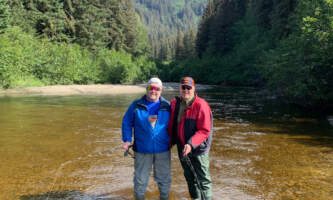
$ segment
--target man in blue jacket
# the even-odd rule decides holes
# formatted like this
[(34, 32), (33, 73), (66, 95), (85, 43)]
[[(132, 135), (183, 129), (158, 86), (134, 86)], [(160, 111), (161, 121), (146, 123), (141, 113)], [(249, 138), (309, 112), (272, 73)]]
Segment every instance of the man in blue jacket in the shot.
[(146, 94), (141, 98), (131, 103), (123, 118), (122, 127), (122, 138), (123, 142), (122, 149), (127, 150), (131, 144), (133, 133), (134, 135), (133, 149), (135, 153), (134, 168), (134, 195), (136, 200), (141, 200), (145, 199), (145, 195), (151, 170), (154, 168), (154, 178), (158, 185), (160, 193), (160, 200), (168, 200), (170, 191), (171, 180), (170, 153), (169, 147), (170, 139), (168, 133), (168, 125), (170, 114), (170, 103), (161, 96), (162, 90), (162, 83), (160, 79), (156, 78), (151, 78), (147, 85)]

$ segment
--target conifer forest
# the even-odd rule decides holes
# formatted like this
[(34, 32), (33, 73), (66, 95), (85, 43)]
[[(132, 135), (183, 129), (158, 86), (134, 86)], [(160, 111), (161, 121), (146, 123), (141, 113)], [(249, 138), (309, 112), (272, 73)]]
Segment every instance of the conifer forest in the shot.
[(277, 96), (306, 107), (333, 107), (333, 0), (120, 0), (0, 0), (0, 85), (3, 89), (31, 86), (106, 83), (141, 83), (153, 76), (158, 76), (164, 81), (177, 81), (184, 75), (192, 76), (197, 83), (214, 84), (220, 86), (240, 86), (266, 88)]

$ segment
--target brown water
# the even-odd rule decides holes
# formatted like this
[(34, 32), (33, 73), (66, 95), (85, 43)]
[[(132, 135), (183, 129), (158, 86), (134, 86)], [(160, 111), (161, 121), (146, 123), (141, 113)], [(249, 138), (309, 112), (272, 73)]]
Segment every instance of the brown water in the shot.
[[(139, 95), (123, 95), (119, 96), (7, 97), (0, 97), (0, 200), (71, 199), (95, 200), (100, 199), (123, 200), (132, 199), (133, 185), (132, 181), (133, 169), (133, 159), (124, 156), (121, 147), (121, 119), (130, 102)], [(250, 89), (227, 88), (213, 93), (200, 93), (211, 105), (215, 119), (214, 124), (214, 137), (210, 157), (214, 199), (236, 200), (251, 199), (286, 199), (324, 200), (333, 199), (333, 130), (319, 113), (306, 113), (278, 103), (274, 100)], [(188, 199), (187, 189), (174, 146), (172, 160), (172, 184), (171, 199), (177, 200)], [(146, 195), (148, 199), (158, 199), (158, 188), (152, 178)], [(169, 99), (176, 94), (171, 92), (164, 95)]]

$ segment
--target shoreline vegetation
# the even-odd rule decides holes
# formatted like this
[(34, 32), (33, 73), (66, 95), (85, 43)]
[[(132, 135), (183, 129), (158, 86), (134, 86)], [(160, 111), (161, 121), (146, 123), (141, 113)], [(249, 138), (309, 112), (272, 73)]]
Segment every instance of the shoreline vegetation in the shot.
[[(157, 76), (167, 82), (177, 82), (182, 76), (192, 76), (197, 83), (227, 86), (266, 88), (273, 95), (289, 103), (311, 110), (333, 110), (333, 70), (332, 65), (333, 53), (333, 28), (332, 24), (333, 1), (323, 0), (311, 2), (304, 0), (295, 0), (269, 1), (261, 0), (250, 3), (246, 1), (225, 1), (221, 0), (211, 1), (201, 0), (189, 1), (185, 4), (176, 4), (182, 0), (161, 2), (152, 0), (138, 1), (135, 5), (131, 0), (115, 1), (51, 1), (47, 0), (37, 1), (0, 0), (0, 88), (14, 88), (51, 85), (73, 85), (143, 83), (153, 76)], [(156, 27), (160, 15), (163, 16), (159, 22), (163, 25), (166, 19), (184, 8), (182, 22), (186, 24), (185, 16), (192, 18), (193, 14), (186, 15), (194, 2), (199, 3), (196, 7), (203, 12), (195, 30), (185, 30), (177, 26), (177, 31), (172, 31), (173, 38), (165, 40), (161, 37), (153, 38), (145, 21), (155, 18), (153, 33), (160, 35), (161, 30)], [(79, 94), (86, 90), (74, 89)], [(177, 7), (176, 12), (168, 7)], [(11, 93), (26, 93), (15, 90)], [(40, 88), (33, 92), (40, 94)], [(136, 12), (139, 7), (142, 11)]]
[[(72, 95), (109, 95), (128, 94), (141, 93), (145, 93), (146, 84), (137, 84), (133, 85), (127, 84), (94, 84), (90, 85), (55, 85), (35, 87), (16, 88), (10, 89), (0, 89), (0, 97), (9, 96), (37, 96), (42, 95), (40, 96), (48, 95), (50, 96), (55, 95), (59, 96)], [(173, 83), (163, 83), (163, 91), (178, 91), (178, 83)], [(208, 85), (196, 84), (196, 90), (205, 90), (214, 87), (214, 85)]]

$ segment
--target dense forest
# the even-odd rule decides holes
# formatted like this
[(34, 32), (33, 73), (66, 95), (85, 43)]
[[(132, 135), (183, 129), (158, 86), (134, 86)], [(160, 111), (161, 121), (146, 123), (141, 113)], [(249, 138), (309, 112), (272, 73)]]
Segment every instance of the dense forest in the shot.
[(185, 37), (178, 39), (184, 44), (177, 44), (177, 52), (181, 52), (177, 59), (167, 65), (161, 66), (164, 70), (161, 75), (163, 79), (176, 81), (184, 74), (190, 74), (199, 82), (223, 85), (246, 86), (261, 86), (269, 88), (275, 94), (303, 106), (320, 106), (333, 104), (333, 0), (327, 0), (210, 0), (201, 19), (198, 29), (197, 39), (195, 39), (196, 55), (191, 57), (181, 54), (188, 51), (185, 44)]
[(151, 47), (151, 55), (155, 58), (162, 60), (171, 60), (175, 58), (175, 52), (177, 33), (178, 31), (185, 32), (192, 32), (196, 35), (197, 26), (207, 4), (207, 0), (138, 0), (134, 0), (134, 7), (147, 29), (148, 41)]
[(251, 86), (268, 88), (276, 95), (305, 106), (333, 105), (333, 21), (333, 0), (327, 0), (165, 0), (97, 0), (93, 1), (85, 0), (0, 0), (0, 86), (6, 88), (39, 85), (107, 83), (132, 83), (141, 82), (156, 74), (165, 81), (178, 81), (182, 75), (191, 75), (200, 83), (215, 84), (225, 86)]
[(157, 74), (155, 64), (149, 57), (150, 49), (146, 30), (139, 17), (135, 12), (131, 0), (111, 0), (107, 1), (99, 0), (94, 1), (84, 0), (60, 0), (56, 1), (44, 0), (0, 0), (0, 85), (4, 88), (23, 86), (59, 84), (117, 83), (139, 82), (145, 80), (152, 74)]

